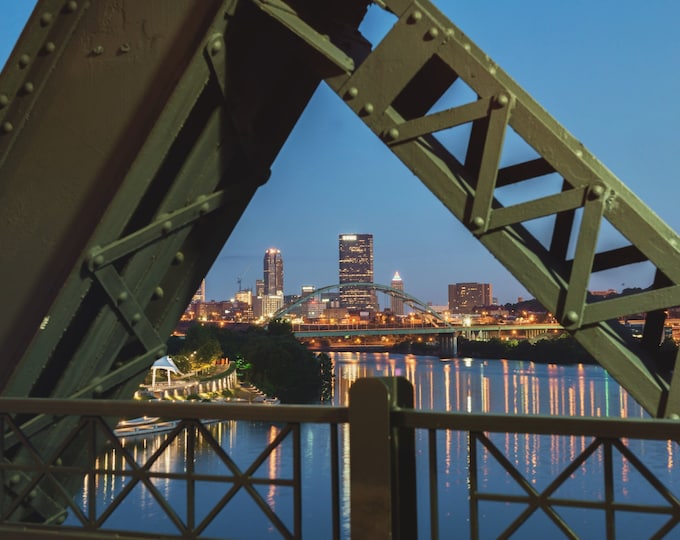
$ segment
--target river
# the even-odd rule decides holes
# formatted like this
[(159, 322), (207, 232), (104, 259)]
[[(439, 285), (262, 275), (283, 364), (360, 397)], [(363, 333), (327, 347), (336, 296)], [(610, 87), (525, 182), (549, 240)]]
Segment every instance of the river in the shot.
[[(361, 376), (404, 376), (413, 384), (416, 409), (428, 410), (541, 415), (647, 418), (641, 407), (599, 366), (581, 365), (560, 366), (519, 361), (464, 359), (443, 361), (433, 357), (354, 352), (332, 354), (336, 368), (334, 404), (347, 405), (350, 385)], [(330, 447), (328, 426), (306, 425), (302, 427), (303, 537), (315, 540), (330, 538)], [(467, 434), (442, 430), (438, 435), (439, 466), (440, 538), (469, 538)], [(541, 490), (576, 456), (588, 446), (590, 438), (497, 434), (490, 437), (534, 488)], [(244, 471), (262, 449), (277, 436), (282, 426), (258, 422), (226, 422), (210, 425), (211, 432), (240, 468)], [(281, 537), (243, 489), (205, 533), (207, 537), (252, 539)], [(150, 493), (139, 485), (130, 499), (106, 521), (106, 528), (127, 528), (132, 519), (137, 530), (168, 534), (176, 531)], [(679, 451), (674, 443), (633, 441), (631, 447), (666, 486), (678, 489), (679, 482), (672, 470)], [(561, 486), (559, 496), (602, 500), (602, 453), (600, 449)], [(619, 459), (614, 486), (618, 498), (634, 504), (661, 499), (626, 459)], [(493, 538), (524, 509), (524, 504), (482, 503), (480, 515), (482, 538)], [(581, 538), (605, 538), (603, 511), (559, 509)], [(629, 513), (617, 513), (617, 538), (648, 538), (650, 525), (658, 528), (668, 518)], [(292, 530), (290, 487), (262, 486), (257, 491)], [(512, 488), (513, 481), (485, 451), (479, 461), (482, 486), (489, 489)], [(562, 533), (539, 511), (512, 538), (562, 537)], [(426, 459), (417, 460), (419, 499), (418, 517), (422, 538), (429, 538)], [(272, 453), (258, 471), (277, 477), (292, 468), (292, 450), (284, 444)], [(182, 470), (184, 466), (184, 440), (178, 439), (165, 451), (155, 470)], [(199, 446), (195, 460), (197, 471), (227, 474), (227, 467), (207, 448)], [(165, 438), (163, 434), (125, 441), (139, 459), (152, 454)], [(180, 507), (185, 487), (179, 480), (153, 481), (162, 494)], [(348, 538), (348, 463), (341, 463), (343, 513), (342, 518), (343, 536)], [(197, 485), (196, 498), (210, 503), (223, 495), (225, 487), (207, 483)], [(123, 487), (119, 480), (97, 482), (98, 499), (103, 503), (112, 499)], [(418, 454), (426, 452), (426, 432), (416, 432)], [(347, 426), (340, 429), (340, 448), (348, 448)], [(116, 455), (107, 455), (104, 459), (117, 461)]]

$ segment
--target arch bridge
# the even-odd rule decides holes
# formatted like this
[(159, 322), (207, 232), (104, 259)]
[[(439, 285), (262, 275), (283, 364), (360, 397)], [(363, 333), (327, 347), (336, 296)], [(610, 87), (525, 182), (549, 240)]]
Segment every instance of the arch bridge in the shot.
[(436, 328), (453, 329), (446, 318), (431, 308), (428, 304), (405, 292), (387, 285), (369, 282), (347, 282), (347, 283), (328, 285), (315, 290), (315, 291), (300, 298), (291, 304), (280, 309), (271, 315), (270, 319), (285, 319), (311, 300), (329, 292), (343, 288), (364, 289), (368, 291), (382, 293), (391, 298), (396, 298), (402, 301), (404, 305), (409, 307), (413, 310), (422, 314), (427, 323)]

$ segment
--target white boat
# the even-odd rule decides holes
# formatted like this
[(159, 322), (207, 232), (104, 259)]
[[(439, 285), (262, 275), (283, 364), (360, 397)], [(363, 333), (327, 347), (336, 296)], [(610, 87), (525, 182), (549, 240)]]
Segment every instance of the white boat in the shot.
[(177, 426), (180, 420), (175, 420), (161, 421), (159, 417), (142, 416), (137, 418), (121, 420), (114, 429), (114, 434), (118, 437), (126, 437), (152, 434), (170, 430)]

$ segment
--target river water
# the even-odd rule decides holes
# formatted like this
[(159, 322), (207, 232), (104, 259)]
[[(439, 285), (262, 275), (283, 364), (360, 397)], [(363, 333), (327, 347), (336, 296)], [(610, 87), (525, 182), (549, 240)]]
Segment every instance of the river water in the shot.
[[(517, 414), (641, 418), (648, 417), (638, 404), (599, 366), (574, 365), (560, 366), (519, 361), (466, 359), (439, 360), (433, 357), (379, 353), (333, 353), (336, 374), (334, 404), (347, 405), (350, 385), (360, 377), (383, 376), (404, 376), (413, 384), (416, 409)], [(469, 538), (468, 463), (468, 436), (463, 432), (438, 431), (439, 538)], [(591, 438), (527, 435), (491, 434), (491, 440), (536, 490), (544, 490), (560, 471), (589, 445)], [(303, 537), (316, 540), (330, 538), (330, 465), (331, 447), (328, 426), (304, 425), (302, 429)], [(206, 537), (249, 539), (282, 537), (242, 488), (205, 533)], [(264, 447), (278, 435), (283, 426), (259, 422), (224, 422), (210, 425), (209, 430), (241, 470), (246, 470)], [(105, 529), (129, 529), (132, 522), (137, 531), (176, 534), (176, 529), (147, 489), (138, 485), (124, 505), (106, 520)], [(576, 470), (554, 496), (599, 501), (604, 497), (603, 452), (601, 448)], [(663, 500), (628, 460), (615, 455), (614, 500), (630, 503), (659, 503)], [(679, 453), (676, 443), (631, 441), (630, 448), (666, 486), (677, 490), (680, 484), (672, 469)], [(524, 509), (526, 505), (487, 502), (480, 505), (481, 538), (494, 538)], [(616, 512), (616, 538), (647, 538), (669, 518), (664, 516)], [(485, 450), (477, 454), (481, 489), (517, 494), (524, 493)], [(417, 431), (418, 520), (422, 538), (429, 538), (429, 503), (427, 493), (426, 432)], [(582, 538), (605, 538), (604, 511), (559, 508), (559, 513)], [(259, 486), (257, 492), (292, 531), (292, 489), (285, 486)], [(270, 454), (256, 473), (271, 477), (290, 476), (292, 469), (292, 444), (284, 443)], [(342, 521), (343, 537), (349, 538), (348, 429), (344, 425), (340, 431)], [(540, 511), (535, 513), (512, 538), (564, 537), (551, 520)], [(176, 439), (155, 464), (153, 470), (170, 472), (185, 469), (185, 440)], [(186, 519), (184, 482), (170, 479), (154, 481), (154, 486), (175, 507), (181, 519)], [(228, 489), (222, 484), (197, 482), (196, 490), (200, 520)], [(208, 447), (199, 445), (195, 457), (196, 470), (208, 474), (228, 474), (228, 468)], [(166, 436), (162, 434), (125, 441), (125, 445), (141, 460), (157, 450)], [(103, 478), (97, 482), (97, 499), (103, 504), (113, 499), (125, 485), (119, 479)], [(117, 464), (121, 458), (110, 452), (104, 459)], [(667, 537), (680, 538), (680, 530)]]

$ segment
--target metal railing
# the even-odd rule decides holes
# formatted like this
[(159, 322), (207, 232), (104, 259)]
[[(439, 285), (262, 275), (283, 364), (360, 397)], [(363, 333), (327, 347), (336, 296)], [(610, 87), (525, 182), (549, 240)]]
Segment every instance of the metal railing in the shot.
[[(680, 527), (680, 501), (631, 449), (630, 440), (680, 441), (680, 425), (675, 421), (579, 418), (451, 413), (413, 410), (413, 391), (409, 382), (400, 378), (368, 378), (358, 380), (350, 390), (350, 407), (304, 406), (266, 406), (91, 400), (0, 399), (0, 425), (3, 431), (0, 467), (0, 536), (11, 538), (149, 538), (158, 536), (140, 529), (141, 519), (126, 529), (107, 527), (107, 520), (137, 487), (143, 487), (174, 529), (162, 538), (215, 538), (211, 523), (238, 493), (246, 493), (282, 538), (302, 538), (304, 461), (301, 457), (301, 425), (328, 424), (330, 481), (325, 491), (313, 496), (332, 501), (328, 536), (336, 539), (350, 534), (353, 539), (440, 537), (443, 518), (439, 486), (442, 436), (455, 432), (465, 440), (466, 454), (467, 518), (462, 518), (472, 538), (486, 538), (479, 508), (488, 503), (521, 504), (525, 509), (493, 535), (504, 539), (516, 533), (531, 516), (542, 512), (567, 538), (579, 538), (561, 509), (583, 509), (603, 513), (606, 538), (617, 537), (616, 518), (620, 513), (656, 514), (665, 521), (648, 536), (658, 539)], [(533, 434), (539, 436), (588, 438), (588, 442), (545, 487), (537, 487), (494, 440), (495, 434)], [(237, 465), (202, 419), (275, 423), (277, 432), (247, 466)], [(114, 434), (112, 412), (117, 418), (148, 415), (179, 420), (160, 445), (141, 459)], [(603, 495), (598, 499), (559, 496), (560, 487), (594, 454), (602, 454)], [(634, 503), (616, 499), (614, 451), (651, 485), (661, 502)], [(54, 435), (60, 438), (47, 455), (33, 443), (32, 417), (74, 417), (71, 430)], [(292, 517), (282, 518), (262, 496), (262, 486), (284, 487), (292, 491)], [(274, 477), (258, 470), (271, 454), (283, 447), (292, 455), (290, 468)], [(172, 443), (182, 438), (184, 465), (170, 471), (157, 466)], [(485, 471), (491, 460), (515, 485), (508, 493), (491, 487)], [(225, 485), (209, 507), (198, 508), (197, 491), (205, 483)], [(119, 478), (121, 486), (109, 500), (97, 498), (97, 478)], [(221, 473), (202, 469), (196, 452), (198, 442), (223, 465)], [(159, 482), (173, 483), (174, 491), (183, 489), (181, 510), (159, 486)], [(349, 457), (343, 454), (345, 431), (349, 429)], [(116, 460), (101, 459), (105, 450), (114, 452)], [(350, 515), (349, 531), (340, 523), (346, 513)], [(341, 495), (349, 490), (349, 503)], [(81, 499), (75, 502), (76, 487)], [(349, 481), (345, 478), (349, 461)]]

